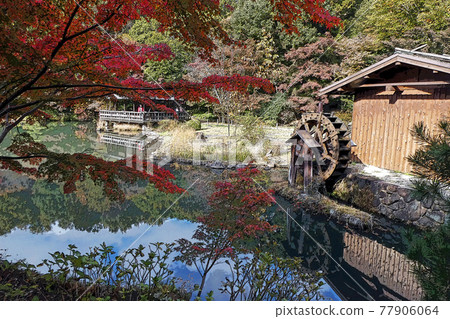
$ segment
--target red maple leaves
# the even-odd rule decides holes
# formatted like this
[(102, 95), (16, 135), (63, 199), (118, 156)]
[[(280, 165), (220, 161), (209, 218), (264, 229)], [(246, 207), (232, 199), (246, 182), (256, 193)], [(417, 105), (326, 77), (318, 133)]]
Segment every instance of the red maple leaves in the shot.
[(311, 0), (289, 1), (270, 0), (275, 9), (275, 15), (274, 19), (282, 23), (288, 33), (298, 33), (299, 31), (295, 25), (295, 21), (301, 20), (305, 12), (310, 17), (311, 20), (317, 23), (326, 25), (329, 28), (340, 25), (341, 21), (340, 19), (331, 15), (323, 6), (325, 0)]
[(258, 191), (257, 181), (261, 182), (261, 172), (254, 168), (246, 167), (230, 174), (230, 181), (216, 183), (216, 192), (212, 194), (209, 201), (213, 211), (205, 217), (198, 220), (210, 228), (217, 228), (225, 230), (228, 234), (230, 242), (240, 238), (258, 237), (263, 234), (274, 229), (269, 223), (259, 216), (264, 213), (265, 209), (273, 203), (273, 191)]
[(268, 233), (277, 229), (263, 218), (266, 209), (274, 202), (271, 191), (267, 192), (263, 190), (259, 191), (259, 183), (263, 181), (262, 173), (256, 169), (248, 167), (232, 172), (229, 181), (215, 183), (216, 190), (211, 196), (209, 201), (211, 208), (211, 212), (198, 219), (200, 223), (193, 236), (194, 242), (183, 238), (178, 240), (175, 249), (181, 254), (174, 259), (182, 261), (189, 265), (194, 265), (202, 278), (197, 297), (200, 297), (208, 274), (211, 270), (221, 259), (235, 256), (238, 253), (249, 253), (244, 242), (261, 238)]
[[(81, 100), (97, 99), (116, 93), (155, 107), (151, 97), (164, 98), (172, 97), (195, 101), (203, 99), (216, 101), (207, 91), (213, 86), (245, 93), (249, 87), (255, 87), (269, 93), (273, 91), (272, 84), (262, 79), (235, 75), (230, 77), (209, 76), (199, 83), (187, 82), (167, 83), (162, 87), (143, 81), (142, 66), (148, 60), (163, 60), (173, 57), (168, 45), (160, 44), (148, 46), (122, 41), (120, 33), (129, 22), (142, 18), (158, 20), (160, 31), (166, 31), (196, 49), (200, 56), (210, 59), (217, 40), (230, 45), (232, 41), (219, 23), (221, 8), (220, 2), (215, 0), (67, 0), (63, 1), (5, 0), (0, 3), (0, 33), (2, 40), (0, 44), (0, 118), (9, 119), (0, 135), (0, 143), (11, 129), (42, 106), (54, 103), (68, 107)], [(289, 32), (297, 32), (294, 22), (306, 12), (314, 21), (332, 26), (338, 24), (338, 19), (331, 16), (322, 6), (323, 0), (293, 0), (273, 1), (275, 18), (284, 24)]]
[(65, 194), (77, 191), (76, 183), (87, 178), (92, 179), (95, 183), (103, 185), (103, 190), (109, 199), (122, 201), (126, 198), (121, 186), (128, 183), (132, 184), (140, 180), (145, 180), (152, 184), (159, 190), (168, 193), (182, 193), (182, 189), (171, 182), (176, 178), (169, 171), (151, 163), (139, 159), (135, 156), (130, 159), (111, 162), (88, 154), (78, 153), (72, 154), (50, 152), (45, 145), (34, 141), (32, 137), (26, 133), (15, 136), (12, 145), (6, 149), (15, 154), (22, 162), (14, 158), (0, 157), (0, 169), (9, 169), (21, 173), (25, 173), (34, 178), (44, 178), (50, 182), (63, 183), (63, 190)]
[[(70, 0), (51, 1), (29, 0), (2, 0), (0, 4), (0, 103), (1, 144), (9, 132), (22, 121), (32, 115), (46, 117), (39, 109), (44, 106), (71, 106), (80, 101), (104, 98), (116, 93), (153, 107), (170, 111), (164, 106), (155, 104), (153, 98), (174, 98), (194, 101), (207, 100), (214, 103), (218, 101), (209, 93), (212, 87), (246, 94), (251, 87), (270, 93), (275, 90), (268, 80), (248, 76), (234, 75), (228, 77), (214, 75), (203, 78), (200, 82), (179, 81), (160, 85), (149, 83), (143, 80), (142, 67), (147, 60), (162, 60), (171, 58), (173, 54), (165, 43), (149, 46), (123, 41), (121, 34), (127, 24), (141, 18), (158, 20), (160, 31), (165, 31), (189, 45), (202, 57), (210, 59), (218, 41), (228, 44), (233, 43), (219, 22), (221, 6), (218, 0)], [(64, 191), (69, 192), (74, 190), (75, 182), (87, 173), (95, 180), (105, 181), (105, 190), (120, 198), (120, 193), (114, 193), (117, 185), (116, 177), (120, 175), (126, 180), (132, 181), (136, 172), (119, 163), (110, 165), (85, 154), (49, 154), (24, 140), (16, 151), (35, 165), (39, 160), (39, 155), (46, 155), (46, 160), (38, 169), (21, 165), (18, 161), (3, 162), (2, 166), (44, 176), (54, 180), (65, 182)], [(289, 32), (296, 32), (295, 21), (300, 18), (302, 12), (306, 12), (314, 21), (332, 26), (338, 23), (321, 5), (324, 0), (272, 0), (275, 10), (275, 18), (284, 24)], [(180, 191), (169, 182), (171, 175), (156, 168), (154, 176), (135, 176), (147, 178), (157, 186), (168, 191)], [(245, 199), (250, 205), (253, 200), (265, 200), (251, 197)], [(247, 229), (248, 234), (258, 229)], [(46, 154), (32, 153), (41, 151)]]

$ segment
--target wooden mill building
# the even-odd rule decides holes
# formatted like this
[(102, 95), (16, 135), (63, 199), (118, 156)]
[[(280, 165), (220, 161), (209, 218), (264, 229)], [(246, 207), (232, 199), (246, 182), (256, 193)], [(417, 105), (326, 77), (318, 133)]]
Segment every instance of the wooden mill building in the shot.
[(403, 172), (410, 172), (411, 168), (406, 157), (414, 152), (418, 146), (411, 134), (412, 125), (422, 120), (432, 131), (436, 130), (436, 123), (445, 117), (450, 116), (450, 56), (424, 53), (400, 49), (396, 49), (393, 55), (321, 90), (320, 94), (334, 95), (339, 94), (354, 94), (354, 100), (352, 130), (352, 139), (356, 145), (353, 149), (353, 158), (365, 164)]

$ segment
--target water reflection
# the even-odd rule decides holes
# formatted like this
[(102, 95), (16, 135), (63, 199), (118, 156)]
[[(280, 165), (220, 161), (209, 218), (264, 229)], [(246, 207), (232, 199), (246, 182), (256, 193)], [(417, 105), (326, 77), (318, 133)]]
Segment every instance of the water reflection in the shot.
[[(96, 191), (96, 186), (88, 182), (80, 186), (75, 194), (62, 194), (61, 185), (40, 181), (26, 180), (8, 171), (0, 171), (2, 183), (0, 198), (0, 245), (14, 259), (25, 259), (32, 263), (38, 263), (53, 251), (65, 251), (69, 244), (75, 244), (82, 252), (104, 241), (119, 251), (126, 249), (139, 235), (149, 229), (140, 242), (171, 242), (180, 238), (190, 238), (196, 227), (195, 219), (208, 209), (204, 188), (194, 191), (175, 204), (159, 222), (157, 226), (148, 228), (175, 199), (158, 191), (151, 185), (136, 185), (127, 189), (127, 200), (122, 203), (112, 202), (102, 197), (101, 190)], [(350, 300), (389, 300), (420, 299), (420, 290), (414, 277), (410, 272), (410, 264), (398, 250), (402, 249), (399, 236), (389, 235), (379, 242), (372, 238), (355, 233), (322, 217), (298, 212), (291, 212), (295, 219), (327, 252), (319, 249), (316, 243), (294, 222), (273, 207), (269, 212), (274, 222), (280, 225), (286, 224), (276, 240), (285, 242), (285, 254), (302, 257), (306, 269), (323, 271), (327, 285), (323, 291), (328, 298)], [(217, 289), (229, 270), (224, 265), (217, 268), (209, 275), (205, 291), (214, 290), (216, 297), (220, 299)], [(176, 262), (174, 266), (176, 276), (195, 281), (199, 278), (195, 270)], [(174, 171), (179, 183), (188, 183), (200, 173), (193, 171)], [(329, 253), (357, 283), (352, 280), (328, 255)], [(290, 207), (288, 202), (278, 199), (284, 207)]]
[[(161, 219), (160, 216), (175, 200), (180, 195), (176, 194), (166, 194), (159, 191), (152, 185), (129, 185), (126, 189), (126, 200), (122, 202), (113, 201), (103, 196), (103, 188), (89, 180), (78, 182), (77, 189), (73, 194), (64, 194), (61, 184), (49, 183), (42, 180), (26, 180), (19, 178), (19, 174), (8, 171), (0, 171), (0, 177), (2, 184), (0, 191), (0, 235), (7, 234), (15, 229), (26, 229), (33, 233), (43, 233), (51, 230), (52, 226), (56, 224), (65, 229), (72, 229), (89, 232), (97, 232), (105, 228), (114, 233), (127, 231), (133, 226), (143, 223), (151, 224), (156, 223), (162, 224), (165, 219), (170, 218), (194, 221), (207, 210), (207, 199), (200, 196), (186, 195), (172, 206)], [(188, 185), (195, 176), (185, 174), (183, 178), (179, 172), (177, 182), (181, 185)]]
[[(343, 300), (421, 300), (421, 289), (412, 271), (412, 263), (398, 250), (403, 251), (400, 236), (391, 234), (383, 238), (383, 233), (372, 238), (367, 234), (361, 234), (345, 228), (330, 221), (297, 211), (292, 213), (295, 220), (287, 219), (287, 248), (292, 255), (300, 256), (304, 261), (305, 266), (309, 269), (321, 271), (325, 274), (325, 280)], [(325, 249), (319, 249), (316, 241)]]
[[(158, 218), (174, 201), (178, 194), (164, 194), (147, 184), (124, 185), (125, 202), (117, 202), (104, 197), (102, 187), (90, 180), (78, 181), (76, 192), (65, 195), (61, 185), (28, 178), (10, 171), (0, 171), (0, 248), (5, 249), (12, 259), (24, 259), (35, 264), (48, 257), (49, 251), (66, 251), (68, 244), (74, 244), (83, 252), (103, 242), (113, 246), (119, 252), (124, 251), (139, 235), (148, 230), (139, 242), (171, 242), (180, 238), (190, 238), (196, 227), (196, 218), (208, 210), (207, 200), (210, 190), (205, 183), (200, 183), (179, 201), (175, 203), (162, 219)], [(327, 297), (334, 300), (344, 299), (349, 300), (387, 300), (420, 299), (420, 290), (410, 271), (409, 264), (401, 253), (403, 249), (400, 237), (394, 234), (378, 234), (376, 238), (355, 233), (322, 217), (296, 211), (296, 220), (328, 253), (318, 248), (317, 244), (295, 223), (273, 207), (269, 212), (275, 224), (286, 225), (276, 236), (278, 241), (284, 243), (283, 254), (303, 257), (305, 268), (324, 271), (326, 284), (322, 292)], [(44, 143), (54, 151), (81, 152), (88, 149), (96, 156), (123, 158), (129, 155), (124, 146), (100, 143), (92, 126), (68, 124), (51, 128), (48, 134), (33, 133), (36, 139)], [(186, 188), (199, 177), (204, 181), (222, 177), (219, 173), (197, 168), (186, 170), (172, 169), (178, 186)], [(229, 272), (228, 265), (222, 264), (213, 270), (208, 277), (204, 291), (214, 290), (216, 299), (226, 298), (218, 293), (219, 284)], [(196, 283), (199, 279), (196, 270), (179, 263), (172, 263), (174, 275)], [(331, 259), (330, 254), (356, 282), (356, 283)], [(290, 203), (279, 199), (283, 207), (289, 207)], [(156, 222), (156, 226), (148, 228)]]
[[(197, 226), (194, 220), (208, 209), (206, 200), (208, 193), (204, 187), (194, 190), (175, 204), (159, 222), (156, 226), (150, 226), (173, 201), (164, 194), (155, 190), (153, 186), (137, 185), (127, 190), (127, 200), (123, 203), (112, 202), (100, 196), (90, 182), (80, 186), (74, 194), (63, 194), (61, 185), (33, 180), (24, 181), (11, 171), (0, 171), (0, 175), (3, 181), (0, 199), (0, 248), (6, 249), (6, 254), (13, 260), (24, 259), (36, 265), (49, 256), (49, 252), (59, 251), (66, 252), (69, 244), (75, 244), (81, 252), (87, 252), (90, 248), (104, 242), (114, 247), (115, 251), (119, 253), (128, 248), (131, 243), (144, 232), (148, 231), (138, 242), (144, 244), (152, 242), (172, 242), (180, 238), (190, 238)], [(217, 301), (228, 297), (220, 294), (219, 289), (221, 283), (230, 272), (228, 264), (223, 263), (216, 266), (207, 278), (204, 294), (212, 290)], [(174, 270), (174, 275), (197, 284), (200, 279), (194, 266), (190, 267), (180, 263), (173, 263), (170, 268)], [(184, 171), (173, 171), (177, 176), (177, 182), (184, 184), (204, 173), (199, 169)], [(339, 299), (332, 289), (326, 285), (322, 293), (329, 299)], [(219, 176), (209, 171), (211, 178)], [(87, 191), (92, 187), (92, 191)]]

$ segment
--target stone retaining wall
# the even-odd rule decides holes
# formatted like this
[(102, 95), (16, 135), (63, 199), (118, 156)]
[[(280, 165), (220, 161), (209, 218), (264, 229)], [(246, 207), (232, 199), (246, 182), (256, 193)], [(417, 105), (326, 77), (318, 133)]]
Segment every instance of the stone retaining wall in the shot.
[(445, 222), (445, 215), (442, 204), (432, 199), (427, 199), (423, 201), (415, 200), (412, 195), (412, 188), (397, 185), (379, 179), (374, 177), (362, 175), (357, 173), (350, 173), (336, 186), (332, 196), (353, 205), (367, 212), (380, 214), (388, 218), (411, 224), (424, 228), (430, 228), (438, 226)]

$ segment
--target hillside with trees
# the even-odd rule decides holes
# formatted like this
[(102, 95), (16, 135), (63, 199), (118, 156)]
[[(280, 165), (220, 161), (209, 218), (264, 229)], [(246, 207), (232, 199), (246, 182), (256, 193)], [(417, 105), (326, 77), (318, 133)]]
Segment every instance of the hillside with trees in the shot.
[[(339, 1), (329, 0), (324, 2), (324, 7), (342, 20), (331, 29), (308, 19), (297, 19), (293, 25), (298, 32), (287, 33), (282, 22), (274, 18), (274, 6), (270, 0), (238, 1), (224, 0), (221, 4), (221, 9), (218, 20), (233, 42), (217, 43), (212, 55), (215, 61), (208, 60), (180, 45), (173, 39), (166, 38), (166, 42), (176, 54), (167, 69), (167, 62), (148, 62), (145, 72), (155, 79), (164, 74), (167, 79), (183, 78), (191, 82), (212, 74), (252, 76), (269, 79), (275, 88), (275, 94), (268, 95), (260, 90), (251, 90), (249, 96), (224, 92), (216, 88), (211, 89), (213, 96), (217, 98), (216, 102), (205, 101), (191, 105), (194, 114), (212, 111), (221, 119), (236, 122), (239, 115), (250, 112), (271, 123), (290, 123), (296, 120), (302, 112), (314, 110), (320, 102), (330, 103), (344, 112), (351, 112), (352, 100), (343, 96), (330, 100), (316, 95), (319, 89), (347, 76), (388, 56), (398, 47), (410, 50), (423, 45), (422, 52), (445, 54), (450, 52), (449, 3), (443, 0), (401, 1), (381, 0), (376, 2), (360, 0)], [(148, 44), (164, 38), (154, 36), (155, 23), (140, 22), (134, 24), (128, 34), (138, 42)], [(147, 30), (145, 36), (138, 33)]]

